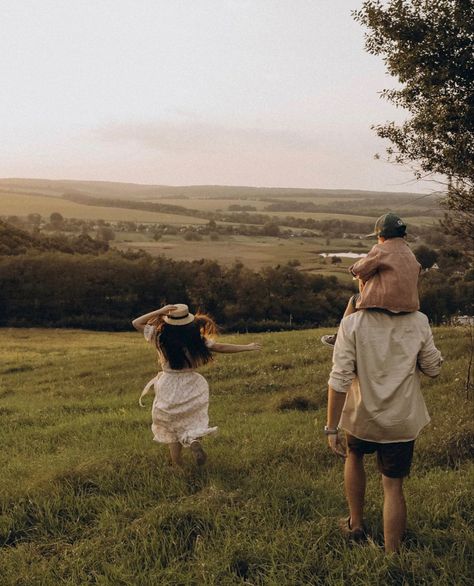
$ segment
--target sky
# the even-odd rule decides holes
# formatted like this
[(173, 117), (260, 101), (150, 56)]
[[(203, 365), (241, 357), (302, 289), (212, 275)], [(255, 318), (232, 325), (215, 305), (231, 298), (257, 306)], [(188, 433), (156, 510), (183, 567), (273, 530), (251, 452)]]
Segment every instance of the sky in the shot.
[(369, 127), (390, 120), (403, 121), (404, 113), (380, 98), (380, 91), (397, 83), (386, 74), (382, 59), (364, 52), (364, 31), (350, 13), (361, 6), (361, 0), (45, 0), (0, 0), (0, 177), (101, 180), (174, 185), (206, 184), (361, 189), (392, 191), (423, 191), (423, 186), (413, 182), (410, 172), (373, 157), (387, 146)]

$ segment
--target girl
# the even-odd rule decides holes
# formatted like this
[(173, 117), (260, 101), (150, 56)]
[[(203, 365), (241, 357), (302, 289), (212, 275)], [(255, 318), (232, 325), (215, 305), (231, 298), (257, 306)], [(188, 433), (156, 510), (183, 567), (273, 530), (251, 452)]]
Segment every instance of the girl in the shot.
[(213, 352), (230, 353), (260, 350), (261, 346), (255, 343), (244, 345), (216, 343), (210, 338), (218, 333), (216, 326), (212, 319), (203, 314), (192, 315), (185, 304), (168, 305), (134, 319), (131, 324), (139, 331), (143, 332), (146, 340), (156, 346), (161, 364), (162, 371), (146, 385), (140, 398), (140, 406), (142, 398), (153, 385), (155, 394), (152, 410), (152, 431), (156, 442), (169, 444), (172, 466), (182, 467), (182, 446), (190, 447), (197, 464), (202, 466), (207, 458), (199, 440), (203, 436), (217, 432), (217, 427), (208, 427), (209, 388), (206, 379), (194, 369), (211, 361)]

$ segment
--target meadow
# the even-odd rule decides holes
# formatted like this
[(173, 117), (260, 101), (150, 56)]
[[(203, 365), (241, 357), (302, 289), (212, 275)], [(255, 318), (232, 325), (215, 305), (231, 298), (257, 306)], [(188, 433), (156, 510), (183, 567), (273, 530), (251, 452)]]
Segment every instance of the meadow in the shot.
[(0, 215), (8, 216), (12, 215), (25, 216), (31, 213), (35, 213), (47, 218), (53, 213), (60, 213), (63, 217), (90, 220), (100, 219), (109, 222), (129, 221), (147, 223), (160, 223), (184, 225), (192, 225), (207, 224), (206, 220), (185, 215), (169, 214), (140, 210), (126, 209), (109, 207), (91, 206), (80, 204), (51, 195), (15, 193), (0, 193)]
[[(327, 276), (336, 276), (346, 282), (351, 280), (346, 269), (351, 263), (344, 261), (339, 265), (321, 262), (318, 252), (367, 252), (373, 242), (351, 237), (354, 231), (364, 234), (380, 211), (398, 207), (397, 198), (409, 215), (408, 226), (424, 227), (437, 224), (440, 212), (436, 201), (422, 199), (420, 206), (419, 194), (384, 193), (350, 190), (313, 190), (217, 186), (186, 186), (182, 187), (141, 185), (107, 182), (57, 181), (30, 179), (0, 179), (0, 217), (14, 216), (25, 217), (29, 214), (38, 214), (47, 219), (55, 211), (64, 217), (92, 221), (103, 220), (110, 223), (128, 221), (151, 226), (150, 231), (123, 232), (117, 231), (111, 245), (124, 249), (144, 249), (153, 256), (164, 255), (175, 260), (190, 260), (211, 259), (228, 266), (237, 260), (256, 270), (297, 260), (302, 270)], [(176, 235), (165, 234), (157, 243), (154, 238), (155, 226), (161, 224), (172, 225), (176, 228), (204, 225), (209, 221), (191, 214), (228, 212), (233, 206), (244, 209), (250, 206), (255, 212), (249, 212), (249, 224), (253, 213), (267, 216), (281, 222), (281, 230), (285, 231), (284, 218), (288, 216), (299, 219), (320, 221), (339, 220), (353, 223), (353, 227), (339, 230), (330, 238), (315, 231), (306, 231), (311, 237), (300, 238), (303, 228), (292, 228), (294, 238), (283, 238), (221, 234), (216, 242), (205, 236), (200, 241), (185, 241), (181, 232)], [(61, 198), (66, 193), (82, 194), (92, 197), (174, 205), (189, 209), (191, 216), (184, 213), (170, 213), (115, 207), (88, 205)], [(321, 207), (321, 211), (264, 211), (273, 202), (301, 204), (308, 203)], [(344, 230), (350, 233), (347, 238), (342, 238)], [(433, 215), (426, 215), (429, 205)], [(328, 205), (333, 205), (335, 209), (324, 209)], [(359, 215), (350, 213), (359, 209)]]
[(466, 328), (436, 328), (434, 337), (446, 360), (438, 379), (423, 379), (423, 391), (433, 420), (419, 438), (411, 477), (406, 482), (410, 527), (401, 553), (387, 557), (382, 551), (381, 490), (373, 459), (368, 461), (367, 522), (372, 538), (367, 545), (348, 546), (337, 530), (337, 520), (346, 514), (342, 482), (342, 463), (328, 451), (321, 429), (325, 422), (326, 385), (332, 351), (318, 342), (323, 330), (222, 337), (230, 341), (261, 341), (262, 353), (217, 357), (214, 364), (202, 370), (211, 385), (210, 423), (219, 426), (219, 434), (204, 443), (210, 459), (204, 469), (197, 469), (188, 458), (183, 476), (173, 473), (168, 464), (165, 449), (151, 442), (149, 409), (139, 409), (137, 402), (141, 389), (157, 369), (155, 353), (137, 333), (97, 333), (73, 330), (0, 329), (0, 349), (3, 359), (0, 368), (1, 455), (0, 578), (1, 586), (95, 585), (226, 586), (243, 584), (268, 586), (339, 585), (472, 585), (474, 578), (474, 541), (473, 522), (474, 448), (473, 397), (466, 397), (465, 382), (470, 340)]
[(346, 282), (351, 282), (352, 278), (347, 269), (355, 261), (343, 258), (339, 264), (333, 264), (330, 259), (325, 260), (320, 256), (320, 252), (346, 252), (350, 250), (360, 252), (368, 252), (371, 242), (352, 239), (330, 239), (329, 244), (324, 237), (307, 238), (299, 237), (284, 239), (260, 236), (253, 237), (236, 235), (219, 235), (219, 240), (214, 241), (205, 236), (199, 241), (185, 241), (181, 235), (173, 236), (164, 235), (158, 242), (153, 241), (149, 235), (135, 234), (123, 236), (119, 232), (113, 246), (123, 249), (142, 249), (154, 256), (164, 255), (175, 260), (197, 260), (207, 258), (215, 260), (224, 266), (230, 266), (237, 261), (254, 270), (298, 260), (300, 269), (314, 274), (333, 275)]

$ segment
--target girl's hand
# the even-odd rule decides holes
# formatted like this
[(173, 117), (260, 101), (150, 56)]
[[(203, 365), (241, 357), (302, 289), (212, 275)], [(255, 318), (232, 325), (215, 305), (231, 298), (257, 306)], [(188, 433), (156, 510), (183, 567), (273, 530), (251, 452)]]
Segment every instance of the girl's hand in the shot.
[(177, 307), (173, 305), (166, 305), (157, 311), (161, 315), (167, 315), (171, 312), (177, 309)]
[(257, 343), (249, 343), (247, 346), (250, 351), (257, 351), (261, 350), (262, 347), (261, 344)]

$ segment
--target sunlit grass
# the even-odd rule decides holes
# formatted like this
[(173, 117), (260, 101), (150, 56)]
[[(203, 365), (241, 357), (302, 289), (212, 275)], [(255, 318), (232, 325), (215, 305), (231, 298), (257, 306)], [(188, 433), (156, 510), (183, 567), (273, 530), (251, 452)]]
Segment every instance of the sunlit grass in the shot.
[(433, 421), (418, 440), (412, 477), (405, 482), (410, 517), (408, 538), (400, 555), (388, 557), (382, 552), (381, 489), (374, 462), (369, 460), (367, 522), (374, 540), (367, 546), (347, 546), (337, 531), (337, 519), (345, 514), (341, 463), (330, 455), (320, 431), (325, 421), (326, 382), (332, 353), (318, 342), (325, 330), (227, 337), (229, 341), (253, 339), (264, 343), (262, 353), (217, 357), (215, 364), (202, 370), (211, 386), (210, 423), (220, 426), (218, 435), (205, 441), (210, 460), (204, 470), (197, 470), (188, 458), (183, 477), (170, 472), (165, 448), (151, 442), (150, 413), (136, 405), (140, 389), (156, 370), (155, 352), (136, 334), (96, 333), (68, 330), (0, 330), (0, 374), (1, 452), (0, 584), (220, 585), (245, 584), (285, 585), (328, 584), (471, 584), (474, 540), (472, 531), (474, 470), (472, 462), (474, 447), (473, 402), (464, 396), (468, 338), (463, 328), (439, 328), (434, 336), (446, 359), (442, 375), (437, 380), (425, 380), (423, 390)]

